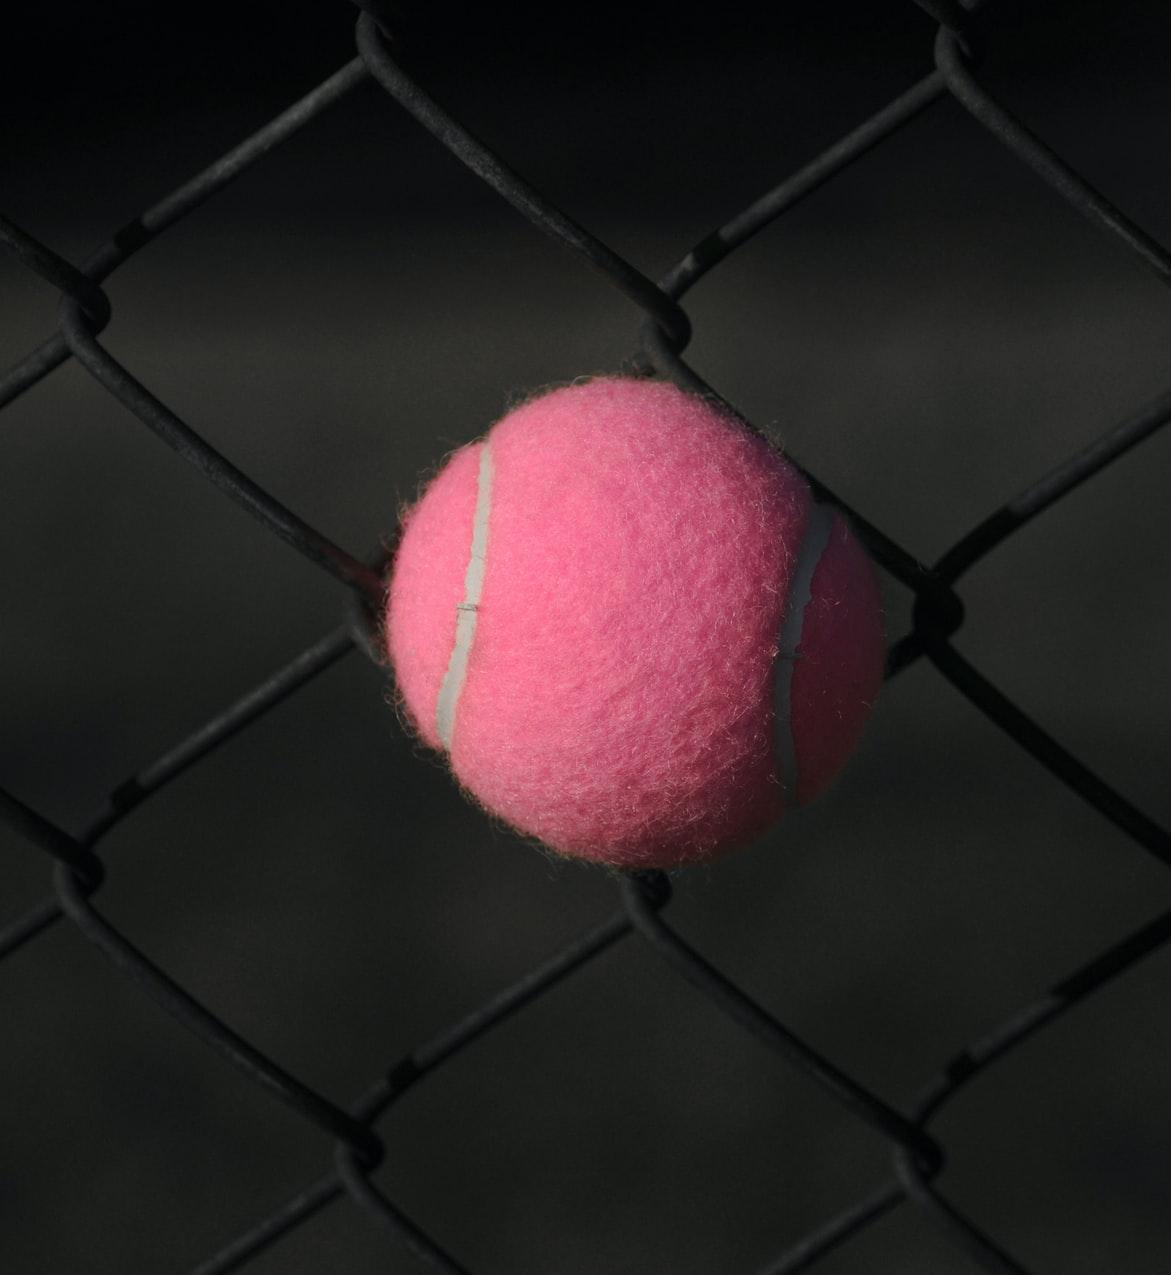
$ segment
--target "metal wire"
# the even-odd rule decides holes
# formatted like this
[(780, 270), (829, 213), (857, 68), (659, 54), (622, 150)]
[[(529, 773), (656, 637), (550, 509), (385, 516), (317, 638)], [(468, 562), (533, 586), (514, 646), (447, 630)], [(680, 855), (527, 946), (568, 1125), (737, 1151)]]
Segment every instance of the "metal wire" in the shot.
[[(349, 1107), (319, 1094), (268, 1057), (188, 992), (100, 912), (95, 902), (108, 869), (96, 852), (105, 834), (170, 782), (366, 641), (364, 624), (382, 596), (381, 555), (366, 562), (331, 542), (221, 455), (150, 391), (97, 340), (114, 316), (102, 284), (130, 257), (368, 79), (384, 89), (474, 173), (539, 230), (562, 243), (627, 298), (645, 317), (635, 365), (706, 393), (716, 393), (682, 359), (692, 328), (679, 301), (699, 279), (793, 206), (946, 95), (954, 97), (989, 134), (1048, 183), (1061, 200), (1163, 281), (1171, 281), (1171, 254), (1121, 212), (990, 95), (977, 76), (976, 56), (987, 6), (950, 0), (915, 0), (939, 23), (934, 70), (704, 238), (655, 284), (551, 203), (439, 106), (395, 60), (388, 40), (384, 7), (370, 1), (356, 23), (359, 56), (217, 161), (120, 230), (77, 267), (6, 217), (0, 217), (0, 241), (21, 264), (62, 294), (57, 329), (0, 378), (0, 407), (12, 402), (72, 356), (92, 377), (201, 474), (273, 533), (347, 588), (353, 616), (114, 790), (83, 832), (74, 836), (6, 790), (0, 790), (0, 819), (52, 863), (53, 893), (0, 930), (0, 960), (11, 956), (64, 917), (124, 975), (259, 1090), (266, 1091), (333, 1141), (325, 1173), (195, 1268), (198, 1275), (237, 1271), (323, 1209), (346, 1197), (433, 1271), (469, 1272), (468, 1258), (458, 1260), (387, 1197), (374, 1178), (385, 1152), (376, 1128), (403, 1095), (456, 1055), (624, 939), (634, 938), (778, 1059), (820, 1087), (891, 1149), (891, 1174), (864, 1197), (758, 1266), (760, 1275), (786, 1275), (805, 1270), (907, 1202), (983, 1270), (1018, 1273), (1027, 1270), (1002, 1244), (941, 1194), (944, 1151), (928, 1126), (979, 1075), (1083, 1001), (1171, 942), (1171, 910), (1123, 937), (948, 1061), (909, 1106), (901, 1109), (834, 1064), (755, 1001), (664, 921), (671, 883), (659, 872), (619, 880), (619, 910), (381, 1074)], [(1171, 836), (1063, 747), (979, 672), (952, 644), (965, 614), (955, 587), (975, 563), (1171, 420), (1170, 391), (1091, 440), (974, 527), (931, 566), (922, 563), (804, 469), (819, 496), (847, 510), (880, 564), (914, 594), (913, 628), (891, 646), (890, 677), (922, 658), (1053, 776), (1159, 862), (1171, 865)]]

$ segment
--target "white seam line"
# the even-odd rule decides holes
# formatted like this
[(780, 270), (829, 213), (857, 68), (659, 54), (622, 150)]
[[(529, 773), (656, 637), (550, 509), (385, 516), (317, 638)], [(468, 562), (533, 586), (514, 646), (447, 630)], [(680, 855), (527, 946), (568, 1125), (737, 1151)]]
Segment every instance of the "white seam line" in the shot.
[(798, 649), (802, 640), (806, 608), (812, 597), (813, 578), (831, 537), (835, 515), (832, 510), (815, 502), (811, 504), (807, 524), (798, 551), (779, 630), (774, 683), (774, 755), (786, 806), (797, 805), (799, 767), (792, 717), (792, 686)]
[(448, 667), (439, 691), (436, 710), (437, 733), (444, 748), (450, 752), (459, 703), (466, 679), (469, 659), (476, 632), (478, 612), (484, 582), (493, 479), (493, 464), (489, 442), (485, 441), (481, 448), (476, 502), (470, 556), (465, 579), (464, 600), (457, 604), (455, 639)]

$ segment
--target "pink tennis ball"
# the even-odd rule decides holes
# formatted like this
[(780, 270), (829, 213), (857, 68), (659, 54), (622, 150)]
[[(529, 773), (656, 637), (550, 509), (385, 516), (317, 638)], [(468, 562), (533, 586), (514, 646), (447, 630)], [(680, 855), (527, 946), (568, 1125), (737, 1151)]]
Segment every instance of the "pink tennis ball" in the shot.
[(458, 781), (491, 812), (562, 853), (625, 868), (667, 867), (710, 859), (746, 842), (825, 788), (852, 751), (883, 677), (884, 645), (879, 593), (872, 566), (842, 517), (816, 503), (798, 470), (727, 411), (667, 383), (615, 377), (589, 380), (534, 397), (502, 418), (483, 439), (456, 450), (407, 515), (389, 586), (384, 635), (403, 703), (422, 740), (447, 754)]

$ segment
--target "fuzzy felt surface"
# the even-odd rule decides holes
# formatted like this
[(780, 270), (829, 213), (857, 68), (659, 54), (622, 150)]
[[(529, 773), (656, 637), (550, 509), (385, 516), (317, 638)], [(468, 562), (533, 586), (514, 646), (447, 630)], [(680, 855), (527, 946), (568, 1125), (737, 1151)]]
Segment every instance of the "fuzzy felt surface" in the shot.
[(457, 623), (457, 607), (463, 598), (477, 494), (477, 474), (481, 444), (474, 443), (454, 453), (428, 487), (425, 498), (416, 503), (406, 517), (403, 537), (394, 560), (387, 617), (388, 647), (402, 698), (421, 737), (431, 748), (441, 749), (435, 713), (440, 687), (450, 660)]
[[(626, 867), (669, 866), (713, 857), (752, 838), (779, 818), (784, 804), (773, 741), (773, 681), (784, 605), (812, 502), (804, 479), (766, 443), (715, 407), (664, 382), (602, 377), (554, 391), (515, 408), (490, 431), (492, 484), (482, 585), (452, 732), (450, 760), (458, 779), (487, 809), (563, 853)], [(821, 790), (851, 749), (881, 676), (882, 635), (874, 573), (840, 518), (817, 568), (792, 680), (792, 728), (800, 766), (798, 800)], [(406, 518), (388, 595), (386, 642), (403, 700), (423, 739), (437, 747), (436, 708), (452, 654), (468, 570), (482, 442), (457, 451)]]
[(804, 611), (802, 638), (794, 668), (791, 698), (792, 729), (800, 764), (796, 794), (799, 805), (814, 799), (828, 787), (858, 743), (866, 718), (881, 688), (884, 672), (885, 644), (879, 588), (873, 566), (841, 516), (835, 516), (832, 535), (813, 576), (812, 595)]

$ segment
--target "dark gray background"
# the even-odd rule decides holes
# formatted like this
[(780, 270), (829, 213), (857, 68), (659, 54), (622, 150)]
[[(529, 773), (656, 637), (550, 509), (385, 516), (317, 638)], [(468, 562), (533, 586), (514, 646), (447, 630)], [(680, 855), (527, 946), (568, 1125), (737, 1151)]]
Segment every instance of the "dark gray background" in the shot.
[[(418, 476), (533, 385), (614, 367), (632, 350), (637, 314), (596, 276), (534, 231), (368, 85), (116, 273), (106, 343), (152, 390), (282, 501), (357, 553), (389, 533)], [(1081, 221), (948, 101), (773, 226), (708, 278), (689, 299), (697, 369), (871, 519), (925, 560), (934, 558), (1000, 501), (1167, 385), (1168, 300), (1155, 281)], [(136, 943), (252, 1041), (337, 1100), (616, 906), (605, 874), (551, 861), (485, 821), (398, 728), (383, 672), (355, 655), (144, 806), (110, 836), (101, 908)], [(923, 664), (888, 688), (857, 756), (831, 795), (743, 854), (679, 878), (672, 919), (691, 941), (810, 1042), (891, 1101), (904, 1102), (949, 1054), (1164, 906), (1166, 872), (1034, 764)], [(421, 1084), (386, 1123), (385, 1189), (478, 1275), (748, 1272), (875, 1184), (886, 1171), (885, 1146), (628, 941)], [(0, 784), (70, 828), (112, 788), (339, 621), (342, 592), (224, 499), (70, 363), (0, 416)], [(401, 1), (409, 58), (436, 95), (540, 188), (651, 275), (930, 67), (931, 23), (910, 3), (785, 7), (766, 20), (738, 12), (428, 8)], [(12, 1272), (184, 1271), (326, 1168), (330, 1147), (190, 1038), (64, 925), (0, 966), (0, 1265)], [(352, 56), (346, 4), (169, 7), (121, 3), (13, 14), (2, 57), (4, 211), (74, 259)], [(1155, 1274), (1171, 1252), (1168, 962), (1158, 955), (980, 1079), (936, 1126), (951, 1155), (944, 1189), (1036, 1272)], [(970, 617), (957, 645), (1020, 705), (1154, 817), (1167, 821), (1168, 436), (1147, 443), (998, 551), (963, 584)], [(1166, 7), (1101, 3), (1010, 6), (993, 39), (986, 79), (1048, 140), (1157, 237), (1171, 235)], [(253, 1263), (257, 1273), (416, 1271), (413, 1260), (344, 1201)], [(829, 1275), (962, 1275), (972, 1269), (906, 1207), (819, 1267)], [(0, 359), (22, 355), (54, 322), (51, 289), (0, 259)], [(5, 917), (43, 897), (49, 870), (39, 853), (0, 829)], [(906, 628), (908, 595), (886, 580), (891, 634)]]

